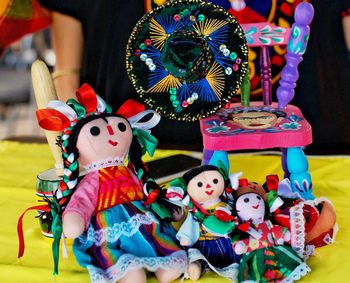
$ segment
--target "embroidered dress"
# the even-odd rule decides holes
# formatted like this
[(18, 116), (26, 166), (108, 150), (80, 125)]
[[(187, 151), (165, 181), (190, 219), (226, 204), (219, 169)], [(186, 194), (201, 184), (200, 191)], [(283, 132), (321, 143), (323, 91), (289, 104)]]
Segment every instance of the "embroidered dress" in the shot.
[(290, 242), (290, 235), (288, 235), (286, 228), (277, 225), (273, 225), (270, 221), (266, 221), (252, 227), (262, 236), (258, 239), (251, 237), (247, 239), (237, 241), (234, 243), (234, 247), (238, 245), (244, 246), (245, 252), (240, 263), (239, 269), (238, 280), (240, 282), (293, 282), (299, 279), (311, 271), (309, 267), (306, 264), (290, 246), (285, 245), (286, 242)]
[(129, 168), (120, 165), (92, 170), (81, 180), (64, 213), (72, 212), (80, 214), (86, 221), (86, 231), (74, 241), (73, 251), (80, 265), (88, 269), (92, 282), (116, 282), (129, 271), (134, 269), (145, 268), (150, 271), (155, 271), (160, 268), (165, 269), (170, 268), (185, 272), (187, 264), (187, 255), (176, 243), (174, 230), (159, 223), (153, 214), (145, 208), (143, 204), (144, 194), (140, 182)]
[[(201, 223), (193, 219), (193, 214), (189, 213), (184, 223), (179, 230), (177, 234), (178, 238), (184, 237), (193, 244), (188, 250), (189, 263), (201, 260), (204, 268), (204, 272), (211, 270), (222, 276), (226, 277), (234, 281), (236, 281), (238, 270), (238, 264), (241, 258), (239, 255), (236, 255), (232, 248), (232, 243), (228, 235), (220, 235), (210, 230)], [(214, 215), (215, 210), (220, 207), (226, 208), (227, 204), (220, 201), (205, 209), (210, 215)]]

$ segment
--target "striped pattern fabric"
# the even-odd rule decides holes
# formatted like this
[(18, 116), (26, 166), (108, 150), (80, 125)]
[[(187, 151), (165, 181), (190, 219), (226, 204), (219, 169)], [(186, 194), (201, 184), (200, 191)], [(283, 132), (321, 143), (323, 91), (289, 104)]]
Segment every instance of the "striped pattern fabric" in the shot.
[(141, 184), (140, 183), (127, 167), (121, 166), (114, 166), (99, 170), (99, 185), (100, 183), (97, 205), (97, 211), (101, 211), (122, 203), (129, 202), (136, 200), (142, 200), (144, 196)]

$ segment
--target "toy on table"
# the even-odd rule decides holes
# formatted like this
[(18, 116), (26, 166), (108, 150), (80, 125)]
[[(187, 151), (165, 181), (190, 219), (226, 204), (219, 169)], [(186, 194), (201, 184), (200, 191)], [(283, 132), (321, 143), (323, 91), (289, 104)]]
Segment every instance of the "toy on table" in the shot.
[(234, 281), (236, 279), (238, 263), (241, 257), (236, 255), (232, 248), (232, 243), (229, 236), (231, 231), (235, 227), (234, 218), (231, 214), (232, 207), (228, 204), (227, 193), (232, 191), (229, 178), (223, 166), (218, 167), (211, 165), (206, 165), (194, 168), (185, 173), (182, 177), (174, 180), (170, 183), (171, 187), (168, 190), (168, 194), (172, 200), (184, 198), (183, 201), (186, 205), (188, 212), (186, 219), (178, 231), (177, 236), (180, 242), (181, 246), (188, 248), (189, 264), (188, 273), (190, 280), (197, 280), (201, 275), (205, 271), (211, 270)]
[[(162, 224), (148, 206), (156, 199), (159, 188), (151, 178), (140, 157), (147, 151), (151, 156), (154, 152), (157, 141), (148, 131), (159, 122), (159, 115), (150, 110), (144, 111), (144, 106), (132, 101), (127, 101), (116, 113), (112, 113), (110, 107), (99, 97), (94, 92), (90, 86), (84, 84), (77, 92), (78, 102), (70, 98), (66, 104), (56, 100), (49, 103), (47, 109), (37, 110), (39, 124), (43, 129), (63, 131), (59, 143), (62, 149), (64, 164), (64, 174), (61, 189), (56, 192), (51, 209), (53, 218), (52, 229), (56, 242), (63, 233), (66, 237), (75, 239), (73, 249), (78, 262), (89, 270), (91, 282), (146, 282), (146, 274), (144, 269), (155, 272), (159, 282), (169, 282), (176, 279), (186, 270), (187, 256), (176, 243), (174, 231)], [(79, 171), (83, 168), (86, 174), (79, 182)], [(129, 162), (127, 166), (123, 163), (127, 157)]]
[(238, 282), (292, 282), (299, 279), (311, 270), (293, 249), (290, 245), (291, 237), (290, 231), (286, 228), (275, 224), (265, 218), (267, 213), (264, 199), (266, 194), (263, 188), (253, 183), (249, 183), (247, 179), (240, 179), (239, 186), (235, 193), (235, 203), (234, 208), (240, 221), (249, 225), (249, 229), (247, 229), (247, 234), (233, 243), (234, 252), (243, 255), (239, 265)]
[(288, 228), (292, 233), (292, 246), (300, 256), (306, 257), (310, 255), (313, 251), (312, 247), (318, 247), (329, 244), (333, 242), (337, 231), (336, 216), (335, 210), (331, 202), (327, 198), (322, 197), (311, 200), (305, 200), (298, 191), (293, 190), (290, 179), (286, 178), (279, 182), (278, 175), (270, 175), (266, 177), (267, 182), (264, 185), (265, 189), (270, 192), (273, 191), (277, 192), (278, 196), (283, 200), (283, 204), (271, 215), (271, 219), (275, 223)]

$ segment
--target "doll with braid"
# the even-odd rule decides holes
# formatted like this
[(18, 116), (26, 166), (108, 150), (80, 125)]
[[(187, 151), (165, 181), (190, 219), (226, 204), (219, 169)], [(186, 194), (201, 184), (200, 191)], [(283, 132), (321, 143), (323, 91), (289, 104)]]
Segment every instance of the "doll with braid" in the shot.
[(194, 281), (199, 279), (201, 275), (210, 270), (235, 282), (239, 263), (241, 256), (237, 255), (232, 248), (232, 244), (230, 234), (235, 228), (235, 219), (231, 214), (232, 207), (229, 205), (228, 192), (232, 191), (230, 179), (222, 162), (218, 160), (218, 166), (210, 165), (204, 165), (193, 168), (185, 173), (182, 177), (172, 181), (168, 190), (169, 199), (182, 199), (188, 213), (186, 218), (179, 229), (176, 236), (179, 240), (181, 245), (187, 249), (189, 258), (188, 277)]
[[(159, 282), (171, 282), (180, 276), (186, 268), (187, 261), (186, 254), (177, 244), (173, 234), (169, 227), (164, 226), (150, 209), (150, 205), (157, 197), (160, 188), (150, 177), (141, 159), (143, 153), (153, 154), (157, 141), (148, 131), (159, 122), (159, 116), (152, 110), (145, 111), (140, 105), (130, 101), (115, 113), (111, 113), (111, 109), (101, 98), (96, 95), (90, 86), (84, 84), (77, 92), (78, 101), (71, 99), (65, 103), (51, 100), (47, 109), (38, 110), (37, 115), (41, 127), (50, 130), (64, 130), (59, 142), (62, 149), (65, 170), (61, 189), (55, 194), (63, 211), (62, 216), (63, 233), (65, 237), (74, 239), (73, 251), (79, 264), (88, 269), (92, 282), (146, 282), (146, 270), (154, 272)], [(79, 170), (85, 172), (85, 176), (78, 182)], [(128, 158), (128, 166), (124, 165), (124, 160)], [(147, 121), (142, 123), (148, 116), (153, 116)]]

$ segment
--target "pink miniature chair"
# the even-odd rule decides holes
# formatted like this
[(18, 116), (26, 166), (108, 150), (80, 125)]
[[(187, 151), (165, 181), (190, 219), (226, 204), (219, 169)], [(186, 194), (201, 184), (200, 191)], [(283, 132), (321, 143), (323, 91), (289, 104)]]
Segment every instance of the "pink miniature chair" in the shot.
[[(306, 49), (310, 31), (309, 25), (312, 20), (314, 12), (311, 4), (302, 2), (297, 6), (294, 17), (295, 21), (291, 29), (282, 28), (266, 23), (246, 24), (242, 26), (246, 34), (248, 46), (259, 46), (261, 50), (261, 81), (263, 92), (263, 102), (249, 102), (250, 93), (248, 76), (241, 88), (241, 103), (233, 103), (222, 109), (215, 115), (201, 120), (200, 124), (203, 137), (204, 155), (203, 163), (207, 164), (216, 155), (220, 155), (221, 159), (227, 157), (227, 151), (254, 149), (282, 148), (282, 166), (285, 173), (285, 177), (290, 179), (293, 190), (297, 192), (305, 199), (313, 199), (311, 178), (308, 172), (308, 163), (302, 148), (312, 143), (312, 130), (310, 125), (303, 116), (302, 112), (295, 106), (289, 104), (294, 96), (294, 90), (298, 76), (298, 66)], [(287, 45), (286, 64), (282, 71), (278, 89), (276, 94), (278, 101), (272, 103), (272, 87), (268, 46), (273, 45)]]

